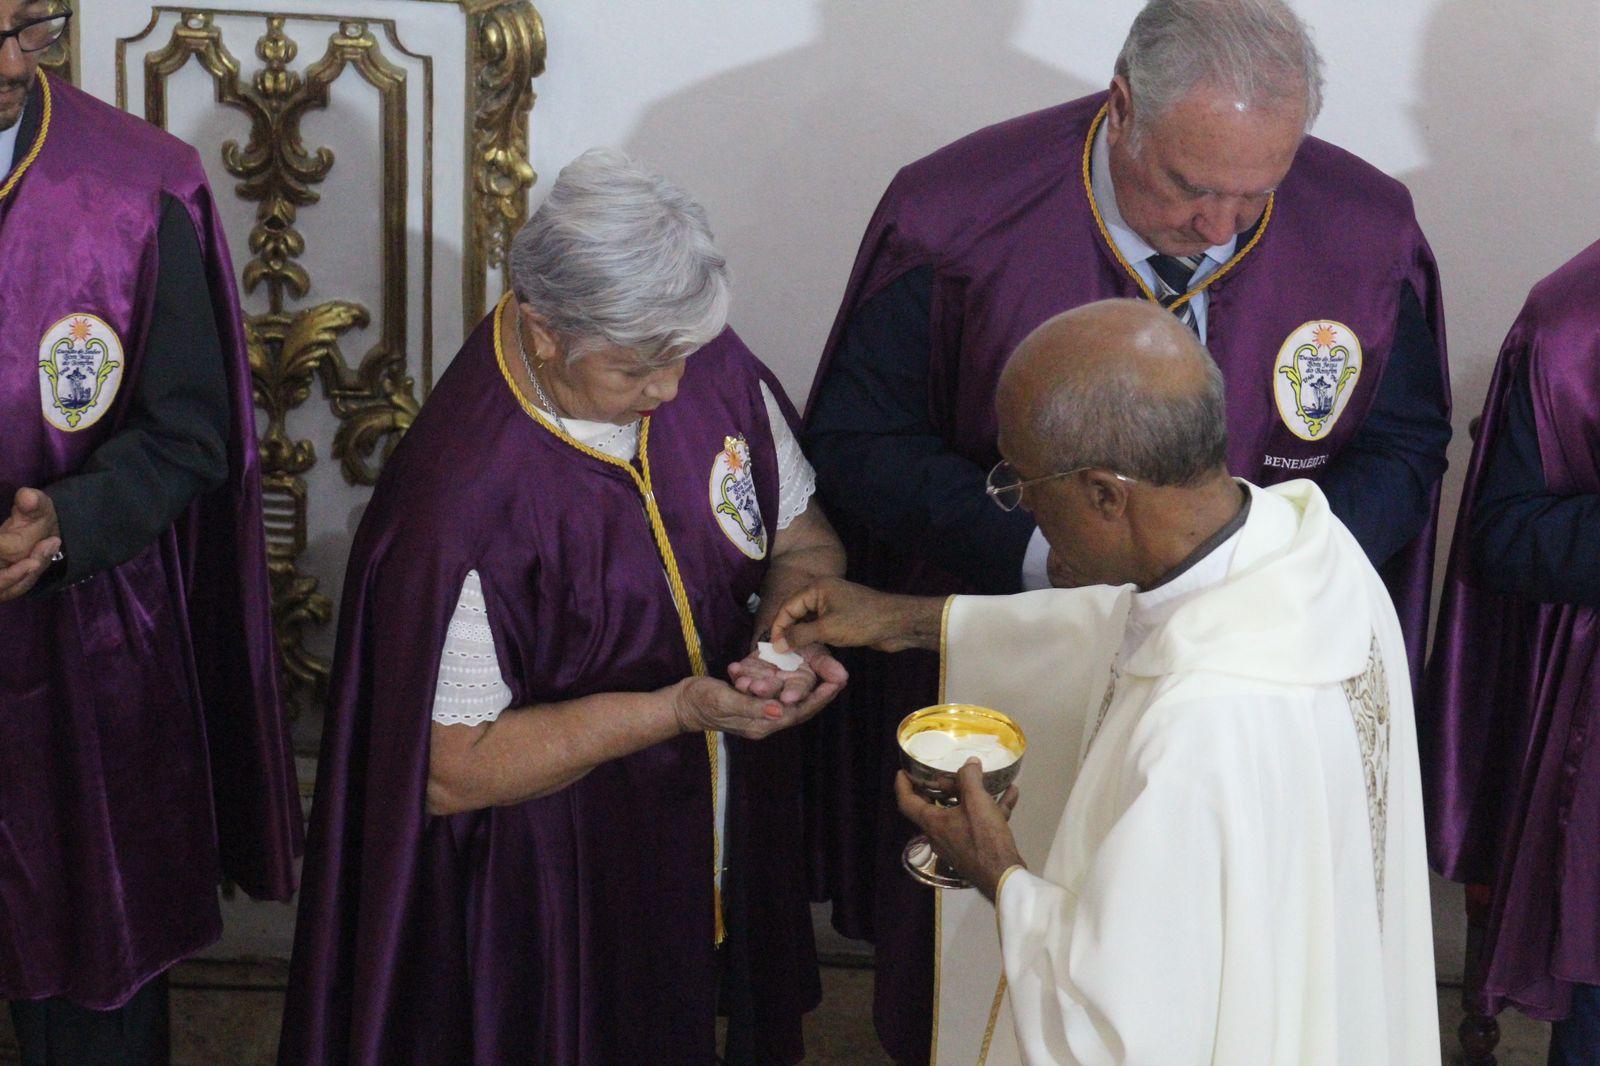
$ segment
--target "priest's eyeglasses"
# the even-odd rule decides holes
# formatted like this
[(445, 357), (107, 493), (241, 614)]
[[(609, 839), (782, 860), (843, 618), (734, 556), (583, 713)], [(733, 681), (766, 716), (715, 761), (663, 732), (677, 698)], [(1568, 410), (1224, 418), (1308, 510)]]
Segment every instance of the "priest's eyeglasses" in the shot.
[(28, 53), (43, 51), (57, 42), (63, 36), (73, 12), (64, 11), (55, 14), (27, 21), (9, 31), (0, 31), (0, 51), (8, 39), (15, 39), (21, 52)]
[[(1035, 478), (1025, 479), (1004, 459), (992, 468), (987, 477), (986, 492), (1001, 510), (1008, 512), (1015, 510), (1022, 502), (1024, 489), (1029, 485), (1066, 477), (1098, 467), (1086, 465)], [(1111, 471), (1105, 471), (1118, 480), (1130, 484), (1137, 484), (1137, 479)]]

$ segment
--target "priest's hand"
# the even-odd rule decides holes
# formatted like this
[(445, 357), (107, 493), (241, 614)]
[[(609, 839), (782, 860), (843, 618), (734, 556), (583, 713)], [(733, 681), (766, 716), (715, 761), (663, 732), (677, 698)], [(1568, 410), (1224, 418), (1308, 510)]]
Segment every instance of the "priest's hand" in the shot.
[(981, 764), (975, 757), (965, 763), (957, 773), (959, 806), (941, 807), (918, 795), (904, 770), (897, 774), (895, 788), (899, 811), (929, 837), (937, 854), (992, 902), (1004, 872), (1014, 866), (1025, 866), (1007, 822), (1020, 794), (1013, 784), (997, 802), (983, 789)]
[(685, 732), (711, 731), (728, 733), (748, 739), (758, 740), (808, 719), (832, 700), (844, 683), (822, 680), (803, 700), (788, 704), (740, 692), (727, 683), (710, 677), (691, 677), (663, 691), (668, 697), (680, 729)]
[(840, 647), (869, 647), (891, 652), (915, 648), (938, 649), (944, 602), (942, 598), (886, 594), (836, 577), (817, 581), (788, 599), (779, 609), (771, 629), (773, 647), (781, 652), (818, 643)]
[(21, 596), (33, 587), (48, 568), (61, 546), (58, 521), (54, 506), (48, 495), (36, 489), (22, 488), (17, 491), (10, 514), (0, 526), (0, 603)]
[(737, 691), (767, 699), (776, 699), (783, 704), (796, 704), (806, 700), (823, 682), (836, 684), (835, 693), (848, 681), (848, 673), (823, 644), (810, 644), (796, 650), (802, 661), (795, 669), (786, 670), (762, 658), (758, 651), (753, 651), (744, 659), (729, 665), (729, 675)]

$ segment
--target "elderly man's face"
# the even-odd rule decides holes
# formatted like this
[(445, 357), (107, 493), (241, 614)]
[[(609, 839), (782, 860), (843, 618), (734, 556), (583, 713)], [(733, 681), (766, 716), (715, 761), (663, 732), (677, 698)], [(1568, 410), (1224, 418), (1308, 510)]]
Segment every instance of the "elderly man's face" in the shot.
[[(0, 49), (0, 131), (10, 129), (20, 118), (27, 92), (37, 71), (42, 52), (23, 52), (17, 39), (8, 39)], [(11, 30), (27, 22), (44, 17), (56, 12), (57, 6), (48, 0), (0, 0), (0, 30)]]
[(1288, 172), (1304, 134), (1305, 111), (1297, 104), (1274, 110), (1242, 107), (1228, 95), (1201, 85), (1162, 114), (1145, 121), (1138, 138), (1132, 136), (1136, 117), (1126, 82), (1119, 76), (1112, 85), (1107, 134), (1117, 205), (1126, 223), (1159, 253), (1177, 256), (1197, 255), (1251, 228), (1261, 216), (1270, 196)]

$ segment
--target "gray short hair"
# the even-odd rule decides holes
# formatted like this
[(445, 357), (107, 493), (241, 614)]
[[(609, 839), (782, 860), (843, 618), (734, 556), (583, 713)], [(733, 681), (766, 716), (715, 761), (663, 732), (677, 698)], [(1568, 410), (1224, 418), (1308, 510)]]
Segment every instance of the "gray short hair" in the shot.
[(1133, 100), (1135, 148), (1140, 126), (1159, 117), (1197, 86), (1207, 83), (1235, 95), (1251, 107), (1279, 107), (1299, 93), (1307, 130), (1315, 122), (1323, 103), (1322, 61), (1306, 25), (1282, 0), (1149, 0), (1132, 25), (1116, 63), (1116, 73), (1127, 80)]
[(725, 329), (730, 299), (726, 261), (715, 245), (704, 208), (683, 191), (660, 176), (640, 168), (621, 151), (597, 147), (587, 151), (563, 168), (544, 202), (513, 238), (509, 254), (509, 277), (517, 298), (541, 314), (567, 347), (569, 361), (576, 361), (599, 344), (613, 344), (634, 351), (646, 365), (665, 365), (710, 341)]
[(1057, 470), (1091, 467), (1113, 471), (1155, 486), (1189, 486), (1227, 463), (1226, 403), (1222, 373), (1206, 351), (1199, 350), (1208, 371), (1203, 388), (1174, 395), (1155, 394), (1133, 369), (1096, 377), (1091, 381), (1064, 380), (1034, 409), (1035, 431)]

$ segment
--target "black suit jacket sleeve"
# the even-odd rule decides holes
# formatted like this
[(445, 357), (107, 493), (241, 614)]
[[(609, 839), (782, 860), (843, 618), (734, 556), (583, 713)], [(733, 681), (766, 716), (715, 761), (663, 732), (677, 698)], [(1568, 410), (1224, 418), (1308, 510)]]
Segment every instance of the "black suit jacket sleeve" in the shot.
[(929, 418), (930, 315), (933, 274), (929, 267), (909, 271), (861, 305), (851, 316), (815, 400), (805, 438), (806, 449), (816, 470), (818, 487), (828, 511), (869, 530), (879, 539), (928, 554), (941, 566), (987, 594), (1020, 591), (1022, 563), (1036, 524), (1025, 511), (1001, 512), (985, 494), (987, 470), (953, 451)]
[(1447, 399), (1438, 348), (1417, 294), (1408, 282), (1403, 285), (1395, 337), (1372, 409), (1355, 435), (1318, 480), (1334, 512), (1352, 532), (1374, 566), (1381, 566), (1420, 533), (1432, 514), (1432, 493), (1447, 467), (1446, 451), (1451, 435)]
[(43, 487), (57, 510), (65, 559), (48, 573), (43, 589), (72, 583), (129, 560), (152, 542), (202, 493), (220, 485), (229, 473), (226, 446), (230, 415), (223, 355), (197, 235), (185, 206), (174, 198), (164, 197), (158, 238), (159, 262), (154, 308), (141, 371), (133, 386), (130, 408), (123, 428), (94, 451), (80, 472)]
[(1600, 494), (1560, 495), (1547, 489), (1529, 386), (1525, 373), (1520, 373), (1511, 381), (1503, 424), (1491, 448), (1466, 530), (1457, 534), (1470, 536), (1470, 558), (1476, 585), (1531, 601), (1600, 606)]

